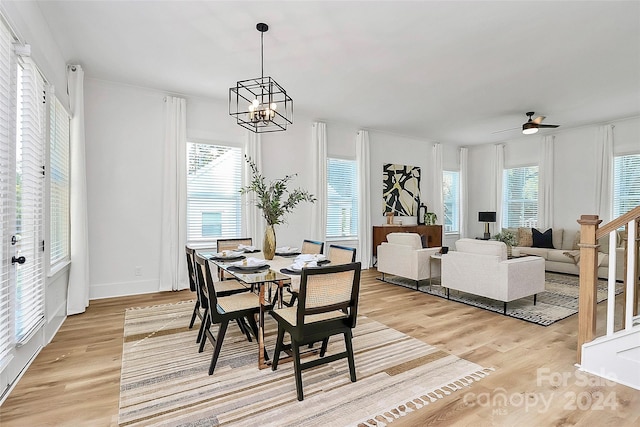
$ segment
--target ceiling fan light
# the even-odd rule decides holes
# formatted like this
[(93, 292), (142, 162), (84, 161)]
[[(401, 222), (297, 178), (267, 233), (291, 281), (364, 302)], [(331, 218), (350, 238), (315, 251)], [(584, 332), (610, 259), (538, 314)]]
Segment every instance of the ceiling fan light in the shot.
[(534, 134), (538, 132), (538, 130), (539, 130), (537, 125), (533, 123), (524, 123), (522, 129), (522, 133), (526, 135)]

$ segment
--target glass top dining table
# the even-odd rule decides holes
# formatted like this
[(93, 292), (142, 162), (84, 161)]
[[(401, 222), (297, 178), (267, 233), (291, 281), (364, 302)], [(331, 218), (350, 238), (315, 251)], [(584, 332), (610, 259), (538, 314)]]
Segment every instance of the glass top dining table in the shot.
[[(227, 260), (216, 258), (217, 252), (210, 250), (203, 250), (198, 253), (239, 281), (251, 286), (252, 290), (257, 291), (259, 295), (260, 307), (258, 325), (258, 342), (259, 346), (258, 363), (259, 370), (269, 367), (270, 363), (265, 356), (264, 330), (265, 314), (266, 308), (272, 305), (272, 290), (276, 286), (278, 308), (282, 308), (284, 286), (288, 285), (294, 288), (299, 288), (300, 276), (297, 274), (285, 274), (280, 271), (291, 265), (296, 256), (276, 256), (271, 260), (267, 260), (267, 267), (258, 268), (251, 270), (246, 268), (242, 269), (235, 268), (233, 263), (239, 260), (239, 257)], [(251, 257), (259, 259), (264, 259), (262, 252), (244, 254), (243, 257)]]

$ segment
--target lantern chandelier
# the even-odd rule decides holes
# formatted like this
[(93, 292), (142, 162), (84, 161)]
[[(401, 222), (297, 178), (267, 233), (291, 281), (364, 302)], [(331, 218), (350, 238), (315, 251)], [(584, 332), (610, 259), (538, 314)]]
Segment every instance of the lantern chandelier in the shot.
[(271, 76), (264, 77), (264, 69), (263, 46), (264, 34), (268, 29), (268, 25), (264, 23), (258, 23), (256, 28), (261, 34), (261, 77), (246, 80), (238, 81), (235, 87), (229, 88), (229, 114), (236, 117), (237, 124), (256, 133), (283, 131), (287, 130), (287, 125), (293, 123), (293, 101), (282, 87)]

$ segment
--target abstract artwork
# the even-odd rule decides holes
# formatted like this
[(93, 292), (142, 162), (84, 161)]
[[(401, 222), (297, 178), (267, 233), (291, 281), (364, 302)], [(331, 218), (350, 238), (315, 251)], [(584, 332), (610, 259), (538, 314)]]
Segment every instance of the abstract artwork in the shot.
[(390, 213), (401, 216), (412, 216), (416, 215), (420, 196), (420, 167), (392, 164), (383, 164), (383, 199), (384, 207), (383, 214)]

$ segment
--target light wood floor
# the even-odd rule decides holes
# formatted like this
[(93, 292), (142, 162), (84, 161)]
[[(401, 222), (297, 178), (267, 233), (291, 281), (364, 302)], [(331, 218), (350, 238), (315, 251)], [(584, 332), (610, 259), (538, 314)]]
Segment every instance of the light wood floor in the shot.
[[(363, 273), (361, 292), (360, 313), (457, 356), (496, 370), (489, 377), (394, 422), (392, 426), (491, 426), (635, 426), (640, 425), (640, 392), (624, 386), (607, 383), (600, 378), (575, 372), (577, 316), (543, 327), (378, 281), (378, 273), (373, 269)], [(124, 312), (127, 307), (152, 305), (192, 299), (193, 295), (189, 290), (92, 301), (86, 313), (69, 317), (51, 343), (40, 354), (0, 409), (1, 427), (26, 426), (113, 426), (117, 423)], [(599, 304), (599, 320), (605, 317), (606, 304)]]

